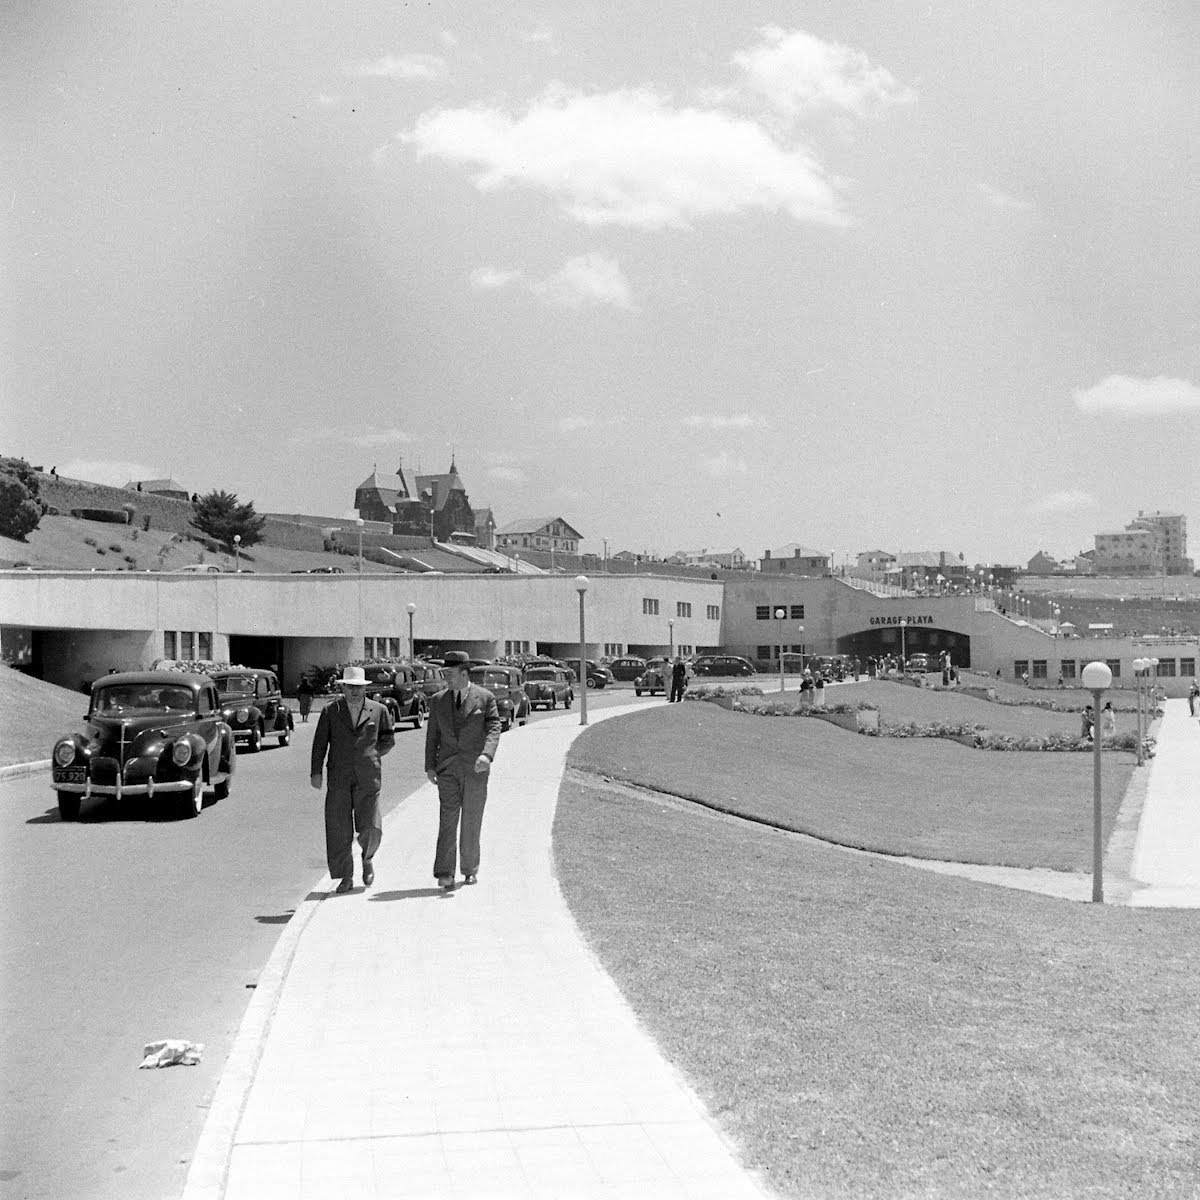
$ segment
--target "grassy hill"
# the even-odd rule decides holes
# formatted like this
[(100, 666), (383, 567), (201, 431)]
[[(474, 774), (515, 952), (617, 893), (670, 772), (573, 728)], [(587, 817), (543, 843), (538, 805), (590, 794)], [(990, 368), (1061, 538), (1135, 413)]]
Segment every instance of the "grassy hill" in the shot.
[(87, 696), (31, 677), (6, 667), (0, 667), (0, 766), (49, 759), (54, 739), (80, 724), (89, 702)]

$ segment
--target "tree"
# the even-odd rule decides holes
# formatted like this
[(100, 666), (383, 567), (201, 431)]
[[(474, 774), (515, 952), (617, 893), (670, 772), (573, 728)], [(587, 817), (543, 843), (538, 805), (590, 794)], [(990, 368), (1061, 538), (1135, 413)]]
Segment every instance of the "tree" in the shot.
[(39, 499), (39, 487), (36, 473), (25, 459), (2, 457), (0, 461), (0, 534), (23, 542), (28, 533), (37, 528), (47, 506)]
[(234, 536), (240, 535), (242, 548), (247, 548), (261, 541), (261, 532), (267, 518), (256, 514), (252, 502), (239, 503), (236, 494), (215, 490), (197, 499), (191, 524), (197, 529), (222, 543), (232, 552), (234, 547)]

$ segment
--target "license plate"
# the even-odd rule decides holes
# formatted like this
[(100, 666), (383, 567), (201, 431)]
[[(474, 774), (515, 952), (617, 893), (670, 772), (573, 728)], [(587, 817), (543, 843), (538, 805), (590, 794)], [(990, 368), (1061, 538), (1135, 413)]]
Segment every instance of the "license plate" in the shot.
[(82, 783), (86, 782), (86, 767), (55, 767), (53, 774), (54, 782)]

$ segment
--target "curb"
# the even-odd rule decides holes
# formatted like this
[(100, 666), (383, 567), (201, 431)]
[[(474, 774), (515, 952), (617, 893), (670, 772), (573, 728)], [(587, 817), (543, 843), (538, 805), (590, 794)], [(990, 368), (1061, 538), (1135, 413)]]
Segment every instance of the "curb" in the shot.
[(0, 767), (0, 780), (19, 778), (49, 770), (52, 764), (51, 759), (46, 759)]

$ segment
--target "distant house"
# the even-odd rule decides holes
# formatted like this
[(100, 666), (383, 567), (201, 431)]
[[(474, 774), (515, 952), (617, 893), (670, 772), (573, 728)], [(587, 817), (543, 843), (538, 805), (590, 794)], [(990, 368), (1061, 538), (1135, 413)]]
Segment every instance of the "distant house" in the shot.
[(699, 550), (680, 550), (675, 552), (670, 561), (679, 561), (688, 565), (714, 565), (730, 570), (741, 570), (747, 567), (746, 556), (740, 548), (724, 549), (713, 549), (703, 548)]
[(415, 494), (411, 492), (401, 466), (394, 475), (382, 475), (376, 470), (356, 488), (354, 506), (362, 519), (389, 522), (394, 534), (428, 537), (447, 542), (453, 540), (473, 543), (476, 537), (476, 519), (453, 458), (449, 471), (439, 475), (416, 475)]
[(856, 565), (860, 576), (865, 572), (869, 577), (881, 576), (895, 567), (896, 563), (896, 556), (890, 552), (879, 549), (869, 551), (859, 552), (856, 557)]
[(496, 532), (496, 549), (528, 549), (577, 554), (582, 535), (561, 517), (534, 517), (512, 522)]
[(796, 543), (790, 543), (773, 550), (767, 549), (759, 563), (761, 572), (776, 573), (785, 573), (806, 576), (822, 576), (829, 572), (830, 557), (828, 553)]
[(1027, 562), (1026, 573), (1030, 575), (1042, 576), (1063, 573), (1064, 565), (1041, 549)]
[(125, 489), (183, 500), (189, 500), (191, 494), (184, 486), (171, 478), (157, 479), (129, 481), (124, 485)]

